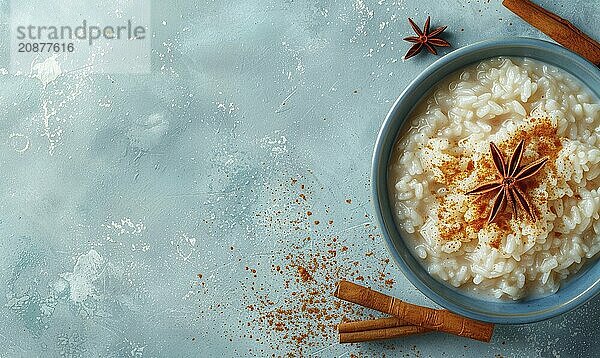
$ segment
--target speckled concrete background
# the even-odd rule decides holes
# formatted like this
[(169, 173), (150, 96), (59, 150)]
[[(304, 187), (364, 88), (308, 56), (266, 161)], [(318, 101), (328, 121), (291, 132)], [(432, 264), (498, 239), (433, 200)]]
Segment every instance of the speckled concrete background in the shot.
[[(147, 75), (93, 75), (83, 71), (63, 74), (45, 87), (31, 76), (1, 74), (0, 108), (5, 117), (0, 123), (0, 233), (0, 357), (178, 357), (299, 355), (328, 357), (345, 356), (591, 357), (598, 354), (599, 299), (569, 314), (539, 324), (497, 327), (492, 343), (485, 344), (435, 333), (382, 343), (339, 346), (333, 327), (342, 317), (355, 318), (376, 314), (335, 300), (329, 295), (338, 278), (350, 278), (418, 304), (433, 305), (404, 278), (389, 257), (373, 218), (370, 200), (369, 164), (376, 133), (391, 104), (407, 84), (436, 58), (422, 55), (407, 62), (401, 60), (409, 45), (400, 40), (411, 33), (405, 17), (414, 17), (420, 24), (431, 14), (434, 26), (449, 25), (446, 37), (456, 48), (480, 40), (498, 36), (545, 37), (502, 8), (499, 1), (409, 0), (279, 1), (154, 2), (153, 7), (153, 72)], [(536, 1), (567, 18), (595, 38), (600, 38), (598, 1)], [(2, 0), (0, 29), (7, 36), (8, 3)], [(7, 44), (1, 43), (0, 60), (8, 64)]]

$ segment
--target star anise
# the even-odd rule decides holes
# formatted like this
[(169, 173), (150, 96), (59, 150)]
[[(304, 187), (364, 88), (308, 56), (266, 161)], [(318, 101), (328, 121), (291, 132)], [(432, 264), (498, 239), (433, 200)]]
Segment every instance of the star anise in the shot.
[(490, 146), (493, 162), (501, 178), (494, 181), (486, 183), (466, 193), (468, 195), (478, 195), (497, 190), (499, 190), (495, 197), (488, 220), (488, 224), (494, 221), (497, 215), (504, 207), (508, 201), (511, 204), (514, 218), (517, 214), (517, 203), (529, 216), (533, 220), (535, 220), (532, 207), (528, 202), (523, 191), (519, 188), (518, 183), (535, 175), (548, 161), (548, 157), (544, 157), (533, 162), (525, 166), (520, 166), (521, 161), (524, 149), (524, 140), (521, 140), (515, 149), (507, 164), (498, 148), (495, 144), (490, 142)]
[(403, 58), (408, 59), (416, 55), (425, 47), (431, 54), (437, 55), (436, 47), (447, 47), (451, 46), (450, 43), (438, 37), (448, 26), (439, 27), (430, 32), (429, 33), (430, 17), (428, 16), (424, 25), (423, 31), (417, 26), (411, 18), (407, 18), (417, 36), (410, 36), (403, 39), (414, 44), (409, 50)]

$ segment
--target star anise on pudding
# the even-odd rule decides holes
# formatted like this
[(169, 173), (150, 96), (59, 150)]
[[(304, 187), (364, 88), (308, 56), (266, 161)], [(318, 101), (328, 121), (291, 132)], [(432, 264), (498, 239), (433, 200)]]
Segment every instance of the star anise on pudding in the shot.
[(498, 190), (494, 200), (488, 220), (488, 224), (492, 222), (500, 211), (506, 206), (507, 202), (511, 204), (514, 218), (517, 214), (517, 204), (527, 213), (532, 220), (536, 220), (532, 208), (518, 184), (538, 173), (548, 160), (548, 157), (544, 157), (524, 166), (520, 166), (524, 150), (524, 140), (521, 140), (515, 149), (508, 162), (505, 161), (502, 154), (498, 148), (494, 143), (490, 142), (490, 148), (494, 165), (499, 174), (500, 178), (491, 182), (486, 183), (466, 193), (468, 195), (478, 195)]
[(407, 18), (417, 36), (412, 36), (404, 38), (404, 40), (415, 44), (409, 49), (403, 59), (408, 59), (416, 55), (425, 47), (431, 54), (437, 55), (436, 47), (447, 47), (451, 46), (449, 42), (438, 37), (448, 26), (439, 27), (430, 32), (429, 33), (430, 21), (429, 15), (426, 20), (422, 31), (414, 22), (411, 18)]

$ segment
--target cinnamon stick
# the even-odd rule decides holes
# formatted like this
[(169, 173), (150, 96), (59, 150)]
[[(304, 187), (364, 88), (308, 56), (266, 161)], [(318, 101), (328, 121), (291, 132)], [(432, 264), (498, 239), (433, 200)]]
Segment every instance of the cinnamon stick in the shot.
[(431, 330), (425, 328), (413, 325), (397, 317), (389, 317), (362, 321), (346, 322), (338, 324), (339, 338), (340, 343), (353, 343), (387, 339), (398, 338), (410, 335), (428, 332)]
[(486, 342), (490, 342), (493, 332), (493, 324), (478, 321), (469, 319), (445, 310), (438, 310), (407, 303), (395, 298), (359, 285), (346, 281), (340, 281), (335, 292), (335, 297), (392, 315), (408, 322), (413, 325), (417, 326)]
[(363, 331), (398, 327), (405, 326), (410, 326), (411, 324), (397, 317), (390, 317), (386, 318), (382, 318), (361, 321), (343, 322), (338, 325), (338, 331), (341, 333), (347, 333)]
[(387, 328), (370, 330), (351, 332), (340, 332), (339, 337), (339, 343), (352, 343), (372, 341), (386, 339), (390, 339), (428, 332), (431, 331), (425, 328), (412, 325), (408, 326), (402, 326)]
[(584, 33), (568, 21), (532, 2), (528, 0), (504, 0), (503, 5), (528, 23), (537, 28), (550, 37), (565, 47), (577, 53), (596, 65), (600, 65), (600, 44)]

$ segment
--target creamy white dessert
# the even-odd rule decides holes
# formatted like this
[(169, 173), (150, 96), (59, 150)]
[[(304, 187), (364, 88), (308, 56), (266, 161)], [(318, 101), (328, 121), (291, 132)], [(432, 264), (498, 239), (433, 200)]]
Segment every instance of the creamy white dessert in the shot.
[[(406, 133), (398, 140), (389, 166), (391, 197), (398, 226), (430, 274), (466, 291), (489, 295), (496, 298), (508, 297), (513, 299), (550, 294), (558, 290), (560, 283), (600, 251), (600, 165), (600, 103), (584, 85), (565, 71), (528, 58), (495, 58), (480, 62), (446, 78), (424, 99), (407, 120)], [(524, 147), (519, 169), (544, 157), (548, 161), (534, 175), (514, 184), (527, 202), (506, 199), (491, 222), (490, 215), (499, 191), (494, 190), (478, 195), (466, 194), (485, 183), (502, 179), (490, 153), (490, 143), (495, 143), (506, 162), (523, 139)], [(525, 209), (528, 203), (531, 214)]]

